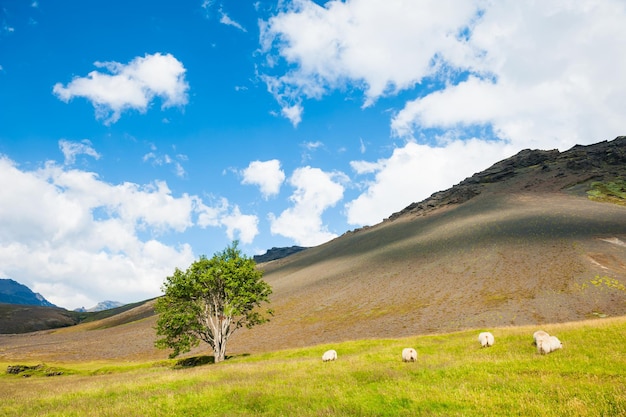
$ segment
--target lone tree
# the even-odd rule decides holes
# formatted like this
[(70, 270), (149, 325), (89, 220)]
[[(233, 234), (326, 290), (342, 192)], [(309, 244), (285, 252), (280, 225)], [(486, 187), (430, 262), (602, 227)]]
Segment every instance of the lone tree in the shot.
[[(254, 260), (243, 255), (238, 248), (238, 242), (234, 240), (233, 244), (209, 259), (204, 256), (197, 260), (184, 272), (176, 268), (174, 274), (166, 279), (162, 287), (164, 295), (156, 301), (155, 309), (160, 316), (157, 322), (157, 335), (162, 337), (155, 342), (156, 346), (162, 349), (170, 348), (174, 351), (169, 355), (172, 359), (180, 354), (188, 352), (202, 340), (210, 345), (214, 352), (215, 363), (225, 359), (226, 344), (231, 335), (244, 325), (249, 328), (269, 320), (259, 309), (262, 302), (269, 302), (269, 296), (272, 291), (270, 286), (262, 280), (263, 272), (257, 269)], [(272, 315), (271, 310), (266, 310), (267, 315)]]

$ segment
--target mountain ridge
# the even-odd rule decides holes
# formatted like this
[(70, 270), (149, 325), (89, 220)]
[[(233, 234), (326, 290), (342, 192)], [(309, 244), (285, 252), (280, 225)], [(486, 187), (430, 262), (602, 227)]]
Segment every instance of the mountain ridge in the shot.
[(56, 307), (56, 306), (44, 298), (41, 294), (33, 292), (30, 288), (10, 278), (0, 278), (0, 303), (10, 304), (29, 305), (48, 307)]
[(492, 166), (465, 179), (458, 184), (446, 190), (436, 192), (426, 199), (409, 205), (402, 210), (391, 215), (385, 221), (393, 220), (406, 214), (420, 215), (449, 204), (461, 204), (478, 195), (490, 184), (501, 183), (520, 175), (525, 169), (529, 170), (534, 168), (534, 172), (528, 173), (528, 180), (516, 186), (527, 191), (537, 190), (543, 192), (560, 190), (593, 180), (602, 181), (624, 177), (624, 167), (626, 163), (626, 136), (619, 136), (611, 141), (604, 141), (589, 145), (577, 145), (563, 152), (556, 150), (538, 150), (524, 149), (513, 156), (493, 164)]
[(88, 309), (84, 307), (78, 308), (73, 311), (80, 312), (98, 312), (112, 309), (124, 306), (126, 304), (116, 301), (106, 300), (98, 303), (94, 306)]

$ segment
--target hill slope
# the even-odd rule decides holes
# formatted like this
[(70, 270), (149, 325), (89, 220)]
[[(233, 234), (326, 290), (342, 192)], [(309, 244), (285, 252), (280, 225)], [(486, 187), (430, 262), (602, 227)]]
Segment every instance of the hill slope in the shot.
[[(265, 270), (265, 279), (273, 286), (272, 304), (275, 314), (271, 322), (251, 330), (241, 329), (229, 342), (229, 354), (255, 352), (365, 338), (394, 338), (418, 334), (444, 332), (470, 328), (574, 321), (594, 317), (626, 315), (626, 207), (602, 201), (602, 192), (593, 194), (594, 201), (586, 195), (589, 190), (618, 189), (626, 176), (626, 136), (612, 141), (565, 151), (524, 151), (422, 202), (413, 204), (378, 225), (349, 232), (325, 244), (259, 266)], [(155, 317), (146, 304), (143, 313), (116, 324), (112, 316), (105, 326), (99, 322), (81, 325), (50, 333), (0, 337), (0, 357), (12, 357), (28, 348), (29, 355), (55, 359), (79, 356), (84, 359), (150, 357), (167, 357), (153, 348)]]
[(589, 146), (577, 146), (568, 151), (523, 151), (422, 202), (413, 204), (378, 225), (350, 232), (330, 242), (283, 259), (263, 264), (266, 279), (274, 288), (273, 307), (277, 316), (264, 328), (252, 329), (241, 343), (243, 349), (255, 350), (260, 346), (302, 346), (321, 342), (373, 337), (394, 337), (467, 328), (569, 321), (598, 316), (626, 314), (626, 210), (624, 206), (591, 200), (587, 195), (596, 182), (609, 183), (626, 179), (626, 136)]

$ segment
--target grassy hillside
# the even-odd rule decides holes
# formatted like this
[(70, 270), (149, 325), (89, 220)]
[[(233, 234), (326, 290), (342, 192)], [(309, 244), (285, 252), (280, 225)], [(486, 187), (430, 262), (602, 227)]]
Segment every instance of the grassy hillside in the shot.
[[(78, 362), (47, 364), (47, 369), (64, 375), (45, 377), (42, 370), (29, 378), (15, 375), (0, 375), (0, 416), (163, 416), (167, 415), (206, 416), (506, 416), (609, 416), (626, 415), (626, 357), (623, 352), (626, 339), (626, 318), (614, 318), (542, 327), (563, 340), (564, 348), (548, 355), (539, 355), (531, 343), (535, 326), (491, 329), (497, 339), (494, 347), (481, 349), (476, 339), (479, 330), (404, 338), (354, 341), (245, 356), (236, 356), (218, 365), (212, 364), (189, 368), (177, 366), (175, 361), (142, 362)], [(401, 363), (400, 350), (408, 345), (417, 349), (417, 363)], [(335, 348), (340, 355), (336, 362), (322, 363), (321, 355), (328, 348)], [(16, 362), (0, 362), (2, 370)]]

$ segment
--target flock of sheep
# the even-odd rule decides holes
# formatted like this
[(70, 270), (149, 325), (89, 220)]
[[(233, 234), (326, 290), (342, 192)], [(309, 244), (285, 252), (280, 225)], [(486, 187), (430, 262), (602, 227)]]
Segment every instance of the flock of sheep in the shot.
[[(543, 354), (547, 354), (562, 348), (562, 343), (556, 336), (552, 336), (542, 330), (538, 330), (533, 335), (533, 344), (537, 346), (538, 353)], [(491, 332), (481, 332), (478, 337), (481, 347), (488, 347), (493, 346), (495, 339)], [(411, 348), (404, 348), (402, 351), (402, 362), (415, 362), (417, 359), (417, 353), (415, 349)], [(337, 351), (332, 349), (325, 352), (322, 357), (323, 362), (333, 361), (337, 360)]]

